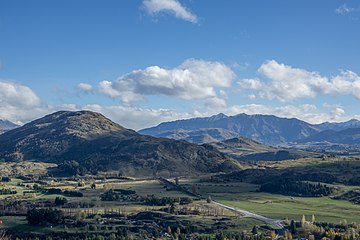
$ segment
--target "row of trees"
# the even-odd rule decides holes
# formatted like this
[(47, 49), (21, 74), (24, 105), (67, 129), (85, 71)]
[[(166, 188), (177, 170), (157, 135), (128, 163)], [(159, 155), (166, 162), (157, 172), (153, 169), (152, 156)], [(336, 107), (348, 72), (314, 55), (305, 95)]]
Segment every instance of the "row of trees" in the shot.
[(57, 209), (51, 209), (53, 208), (45, 209), (39, 209), (33, 208), (28, 211), (27, 214), (26, 218), (29, 224), (33, 225), (46, 224), (48, 223), (53, 224), (59, 224), (63, 222), (63, 218), (64, 218), (63, 212)]
[(193, 200), (191, 198), (185, 197), (180, 198), (178, 197), (157, 197), (153, 195), (149, 195), (143, 199), (146, 205), (153, 206), (161, 206), (172, 205), (176, 203), (183, 205), (192, 203)]
[(17, 194), (17, 191), (15, 190), (8, 189), (2, 188), (4, 189), (0, 189), (0, 195), (15, 194)]
[(324, 196), (328, 196), (332, 191), (333, 190), (329, 187), (320, 183), (316, 184), (305, 182), (296, 181), (280, 180), (281, 181), (277, 181), (269, 182), (264, 184), (260, 187), (259, 191), (263, 192), (276, 193), (295, 196), (316, 197)]

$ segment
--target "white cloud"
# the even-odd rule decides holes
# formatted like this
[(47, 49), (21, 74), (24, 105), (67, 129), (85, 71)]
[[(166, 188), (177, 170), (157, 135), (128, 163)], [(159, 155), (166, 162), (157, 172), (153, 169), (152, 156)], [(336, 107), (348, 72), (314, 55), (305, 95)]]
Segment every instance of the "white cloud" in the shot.
[(274, 60), (270, 60), (261, 65), (257, 71), (271, 82), (265, 81), (260, 81), (257, 79), (248, 79), (240, 80), (238, 83), (241, 89), (254, 90), (259, 92), (261, 97), (262, 96), (272, 99), (277, 99), (284, 102), (287, 101), (302, 98), (315, 98), (318, 94), (327, 95), (343, 95), (350, 94), (360, 100), (360, 76), (351, 71), (342, 71), (339, 75), (332, 77), (325, 77), (316, 72), (313, 72), (279, 63)]
[(314, 105), (310, 104), (306, 104), (297, 106), (291, 105), (287, 105), (275, 107), (259, 104), (250, 104), (246, 105), (237, 105), (231, 106), (222, 112), (228, 115), (235, 115), (241, 113), (245, 113), (250, 115), (255, 114), (274, 115), (280, 117), (291, 118), (295, 118), (311, 123), (315, 124), (324, 122), (329, 121), (336, 122), (343, 121), (347, 121), (353, 117), (346, 115), (345, 110), (340, 107), (329, 108), (325, 110), (320, 110)]
[(6, 106), (13, 107), (11, 106), (21, 107), (25, 108), (25, 107), (29, 108), (39, 106), (41, 103), (40, 99), (30, 88), (19, 83), (3, 80), (0, 79), (0, 106)]
[(76, 106), (71, 104), (55, 106), (50, 106), (43, 102), (37, 94), (29, 87), (19, 83), (13, 81), (3, 80), (0, 79), (0, 119), (5, 119), (13, 122), (19, 124), (23, 124), (27, 122), (43, 116), (47, 114), (61, 109), (64, 110), (76, 110)]
[(227, 104), (225, 100), (221, 98), (215, 97), (211, 98), (210, 98), (206, 100), (205, 105), (206, 107), (211, 108), (223, 108), (227, 106)]
[(252, 114), (256, 114), (275, 115), (280, 117), (293, 118), (297, 118), (312, 123), (321, 123), (327, 121), (345, 121), (351, 119), (352, 117), (346, 115), (345, 110), (338, 106), (333, 106), (323, 110), (319, 110), (315, 105), (307, 104), (295, 106), (293, 105), (288, 105), (275, 107), (259, 104), (235, 105), (227, 107), (219, 105), (220, 106), (213, 106), (212, 108), (204, 109), (182, 113), (171, 109), (158, 109), (123, 106), (113, 106), (87, 105), (80, 108), (79, 109), (89, 110), (99, 112), (125, 127), (137, 130), (153, 126), (165, 121), (172, 121), (180, 119), (185, 119), (197, 117), (206, 117), (217, 114), (221, 112), (229, 116), (236, 115), (241, 113)]
[(212, 98), (217, 96), (215, 87), (224, 88), (230, 87), (232, 82), (235, 77), (235, 73), (229, 67), (222, 63), (218, 62), (211, 62), (202, 60), (190, 59), (184, 62), (178, 67), (171, 69), (165, 69), (158, 66), (153, 66), (138, 70), (133, 71), (121, 77), (114, 82), (106, 81), (99, 82), (99, 92), (107, 95), (111, 97), (120, 99), (122, 102), (127, 103), (142, 99), (146, 95), (160, 95), (176, 97), (187, 100)]
[(176, 17), (180, 19), (194, 23), (198, 23), (198, 19), (197, 16), (192, 13), (187, 9), (177, 0), (144, 0), (142, 4), (142, 5), (146, 12), (150, 15), (156, 15), (162, 12), (164, 12), (172, 14)]
[(78, 83), (77, 90), (79, 92), (90, 93), (94, 90), (93, 89), (92, 85), (85, 83), (80, 83), (79, 85)]
[(349, 7), (345, 4), (344, 4), (340, 6), (334, 11), (338, 14), (345, 15), (355, 11), (357, 9), (350, 7)]
[[(131, 128), (137, 130), (147, 127), (153, 126), (165, 121), (171, 121), (179, 119), (184, 119), (196, 117), (204, 117), (213, 115), (222, 112), (228, 115), (235, 115), (240, 113), (253, 114), (269, 114), (284, 117), (295, 117), (308, 122), (317, 123), (328, 121), (343, 121), (358, 117), (347, 115), (345, 110), (342, 106), (325, 104), (320, 110), (314, 105), (306, 104), (297, 106), (291, 105), (285, 105), (276, 107), (258, 104), (238, 105), (227, 106), (225, 100), (216, 96), (203, 99), (207, 108), (201, 107), (185, 112), (179, 112), (175, 109), (158, 109), (129, 106), (104, 106), (96, 104), (79, 106), (75, 104), (49, 105), (40, 100), (36, 93), (28, 87), (18, 83), (0, 80), (0, 119), (7, 119), (16, 123), (25, 123), (53, 112), (61, 110), (69, 110), (73, 111), (82, 110), (90, 110), (99, 112), (127, 128)], [(343, 74), (347, 80), (350, 78), (357, 81), (357, 75), (347, 72)], [(340, 91), (349, 91), (347, 87)], [(340, 77), (339, 82), (344, 81)]]
[(174, 110), (170, 109), (157, 109), (136, 107), (126, 106), (105, 106), (94, 104), (96, 105), (88, 105), (81, 107), (81, 109), (93, 111), (101, 113), (114, 121), (127, 128), (138, 130), (144, 128), (153, 126), (165, 121), (173, 121), (173, 120), (190, 118), (196, 116), (196, 113), (180, 113)]
[(241, 89), (256, 90), (260, 90), (263, 86), (263, 85), (259, 79), (244, 79), (237, 82)]

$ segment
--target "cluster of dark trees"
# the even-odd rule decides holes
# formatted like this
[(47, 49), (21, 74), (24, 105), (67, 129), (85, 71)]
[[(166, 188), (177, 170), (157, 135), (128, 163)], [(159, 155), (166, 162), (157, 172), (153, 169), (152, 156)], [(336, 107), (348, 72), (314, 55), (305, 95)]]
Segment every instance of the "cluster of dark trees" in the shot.
[(7, 177), (2, 177), (1, 180), (1, 182), (10, 182), (11, 180), (11, 178)]
[(172, 205), (176, 203), (178, 203), (182, 205), (192, 203), (193, 200), (191, 198), (185, 197), (181, 198), (175, 197), (157, 197), (153, 195), (149, 195), (143, 199), (145, 204), (147, 205), (154, 206), (161, 206)]
[(58, 206), (62, 206), (68, 202), (69, 201), (65, 198), (60, 197), (56, 197), (54, 201), (55, 205)]
[(58, 188), (52, 188), (45, 190), (45, 193), (48, 194), (54, 194), (63, 195), (69, 197), (83, 197), (83, 193), (82, 193), (78, 191), (67, 190), (63, 190)]
[(264, 192), (275, 193), (287, 195), (295, 196), (314, 197), (327, 196), (332, 193), (332, 189), (326, 185), (318, 183), (317, 184), (305, 182), (295, 181), (282, 180), (278, 181), (274, 181), (266, 183), (261, 185), (259, 191)]
[(15, 194), (17, 194), (17, 191), (15, 190), (8, 189), (2, 188), (4, 189), (0, 189), (0, 195)]
[(55, 209), (50, 208), (48, 209), (40, 209), (35, 208), (28, 210), (26, 218), (29, 224), (33, 225), (46, 224), (48, 223), (53, 224), (59, 224), (63, 222), (64, 217), (62, 211)]
[(111, 189), (107, 191), (100, 195), (101, 200), (104, 201), (116, 201), (120, 200), (121, 196), (122, 195), (118, 193)]
[(132, 190), (117, 189), (114, 189), (114, 191), (122, 195), (129, 195), (136, 194), (136, 191)]
[(77, 175), (84, 176), (85, 174), (90, 173), (94, 175), (96, 174), (99, 167), (100, 166), (91, 160), (88, 160), (80, 164), (76, 161), (74, 160), (70, 160), (72, 161), (66, 161), (62, 164), (59, 167), (60, 172), (61, 172), (67, 175)]

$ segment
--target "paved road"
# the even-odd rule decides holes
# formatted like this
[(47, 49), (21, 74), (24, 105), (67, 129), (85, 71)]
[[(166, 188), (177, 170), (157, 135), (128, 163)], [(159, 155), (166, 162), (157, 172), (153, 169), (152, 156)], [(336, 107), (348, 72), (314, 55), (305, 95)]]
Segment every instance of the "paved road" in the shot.
[(279, 234), (282, 235), (284, 227), (281, 222), (282, 222), (281, 220), (273, 219), (265, 217), (261, 215), (257, 214), (244, 210), (236, 208), (226, 205), (220, 203), (215, 201), (212, 201), (212, 203), (230, 210), (236, 212), (238, 212), (244, 215), (244, 217), (252, 218), (266, 223), (270, 225), (275, 229), (278, 230)]
[[(244, 215), (244, 217), (252, 218), (266, 223), (273, 227), (276, 231), (278, 235), (283, 235), (284, 231), (284, 227), (281, 222), (283, 221), (281, 220), (268, 218), (261, 215), (257, 214), (244, 210), (225, 205), (220, 203), (216, 201), (212, 201), (212, 203), (230, 210), (236, 212), (238, 212)], [(192, 196), (195, 194), (191, 193), (191, 192), (184, 188), (179, 186), (165, 178), (159, 178), (159, 181), (166, 185), (170, 185), (172, 186), (179, 191), (183, 192)], [(194, 196), (200, 197), (202, 197), (200, 195), (196, 195)]]

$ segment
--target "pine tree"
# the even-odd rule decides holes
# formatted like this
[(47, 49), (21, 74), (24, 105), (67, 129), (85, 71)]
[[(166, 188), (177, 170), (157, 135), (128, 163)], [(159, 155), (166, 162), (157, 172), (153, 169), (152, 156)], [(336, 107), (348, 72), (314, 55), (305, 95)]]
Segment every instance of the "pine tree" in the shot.
[(294, 220), (291, 220), (290, 227), (290, 231), (292, 235), (295, 235), (297, 232), (296, 225)]
[(252, 230), (252, 234), (255, 235), (259, 234), (258, 233), (257, 228), (256, 226), (253, 226)]

